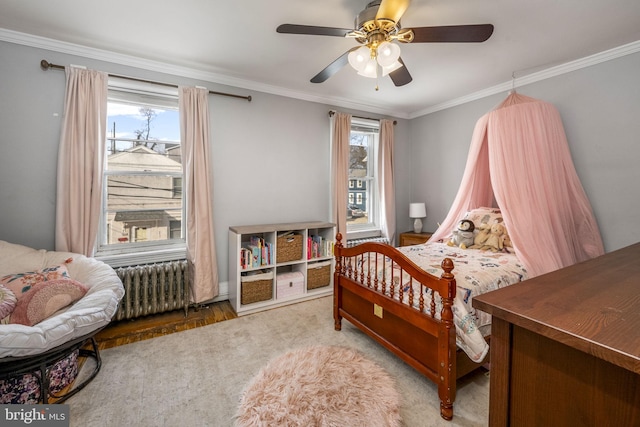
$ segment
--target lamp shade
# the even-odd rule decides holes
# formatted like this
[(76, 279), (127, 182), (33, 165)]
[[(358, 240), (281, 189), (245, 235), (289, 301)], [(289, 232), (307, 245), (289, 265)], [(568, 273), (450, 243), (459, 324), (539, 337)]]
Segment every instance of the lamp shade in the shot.
[(362, 71), (365, 67), (367, 62), (370, 58), (370, 50), (365, 46), (363, 46), (358, 49), (349, 53), (348, 57), (348, 61), (351, 66), (358, 71)]
[(410, 208), (409, 217), (412, 218), (422, 218), (426, 217), (426, 208), (425, 203), (412, 203), (410, 204)]
[(358, 74), (365, 77), (372, 78), (376, 78), (377, 76), (377, 70), (378, 66), (376, 60), (372, 58), (369, 58), (362, 69), (358, 71)]
[(397, 62), (400, 56), (401, 51), (399, 46), (397, 44), (386, 41), (381, 43), (377, 49), (377, 61), (382, 67), (386, 67), (391, 65)]

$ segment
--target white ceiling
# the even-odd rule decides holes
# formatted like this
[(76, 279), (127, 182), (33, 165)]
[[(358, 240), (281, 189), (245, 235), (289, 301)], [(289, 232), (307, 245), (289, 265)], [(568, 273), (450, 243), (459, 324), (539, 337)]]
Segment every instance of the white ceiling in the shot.
[(358, 42), (337, 37), (277, 34), (276, 26), (287, 23), (346, 28), (353, 28), (355, 16), (366, 6), (368, 0), (180, 0), (119, 0), (97, 1), (58, 0), (49, 2), (34, 0), (1, 0), (0, 5), (0, 28), (124, 55), (130, 55), (138, 61), (149, 60), (204, 73), (212, 81), (252, 89), (409, 118), (455, 99), (511, 82), (513, 72), (516, 78), (640, 40), (640, 0), (414, 0), (401, 20), (404, 28), (427, 26), (492, 23), (495, 27), (493, 35), (484, 43), (402, 44), (402, 57), (414, 81), (404, 87), (395, 87), (389, 78), (381, 78), (377, 92), (374, 80), (359, 76), (348, 65), (324, 83), (314, 84), (308, 80)]

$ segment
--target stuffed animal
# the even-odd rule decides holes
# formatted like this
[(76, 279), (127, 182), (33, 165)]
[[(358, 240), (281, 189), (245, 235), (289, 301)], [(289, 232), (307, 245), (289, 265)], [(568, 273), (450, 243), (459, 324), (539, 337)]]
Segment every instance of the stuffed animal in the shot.
[(474, 232), (475, 226), (473, 222), (467, 219), (463, 219), (458, 222), (457, 228), (453, 230), (451, 239), (446, 244), (450, 246), (456, 246), (465, 249), (470, 246), (474, 244)]
[(494, 252), (502, 251), (504, 244), (504, 236), (506, 232), (505, 226), (501, 223), (497, 223), (492, 224), (489, 235), (485, 242), (480, 248), (482, 250), (490, 250)]
[(485, 223), (481, 223), (477, 228), (477, 232), (474, 238), (474, 244), (470, 248), (481, 248), (487, 240), (490, 234), (491, 230), (491, 226)]

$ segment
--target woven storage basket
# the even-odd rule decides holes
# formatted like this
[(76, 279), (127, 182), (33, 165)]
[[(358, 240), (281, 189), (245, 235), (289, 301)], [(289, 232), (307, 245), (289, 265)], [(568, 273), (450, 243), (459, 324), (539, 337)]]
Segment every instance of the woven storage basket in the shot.
[(302, 259), (302, 235), (298, 234), (291, 234), (277, 237), (276, 248), (276, 262), (281, 263), (290, 261), (294, 261)]
[(331, 273), (331, 262), (323, 262), (321, 263), (309, 264), (307, 271), (307, 289), (314, 289), (324, 287), (330, 285)]
[(245, 305), (257, 302), (271, 299), (273, 295), (273, 272), (251, 275), (243, 275), (241, 278), (241, 304)]

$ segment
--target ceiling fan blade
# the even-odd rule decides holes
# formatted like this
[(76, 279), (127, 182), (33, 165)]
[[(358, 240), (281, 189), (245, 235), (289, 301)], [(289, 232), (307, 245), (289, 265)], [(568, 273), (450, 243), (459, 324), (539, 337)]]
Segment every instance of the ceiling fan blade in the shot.
[(393, 82), (395, 86), (402, 86), (407, 84), (412, 81), (412, 77), (409, 72), (406, 66), (400, 57), (397, 61), (402, 62), (403, 66), (389, 73), (389, 76)]
[(357, 46), (352, 48), (343, 54), (326, 67), (319, 73), (310, 80), (313, 83), (321, 83), (325, 81), (337, 72), (348, 63), (348, 57), (349, 53), (359, 48), (361, 46)]
[(409, 6), (411, 0), (382, 0), (378, 9), (375, 20), (390, 20), (394, 22), (394, 23), (398, 23), (405, 12)]
[(278, 26), (276, 31), (279, 33), (298, 34), (309, 35), (316, 35), (331, 36), (344, 37), (348, 33), (352, 32), (352, 29), (346, 29), (330, 27), (311, 26), (307, 25), (287, 24), (283, 24)]
[(413, 43), (442, 42), (484, 42), (492, 35), (494, 28), (492, 24), (475, 24), (471, 25), (462, 25), (446, 26), (424, 27), (412, 28), (414, 35)]

